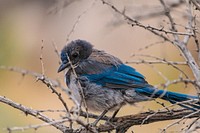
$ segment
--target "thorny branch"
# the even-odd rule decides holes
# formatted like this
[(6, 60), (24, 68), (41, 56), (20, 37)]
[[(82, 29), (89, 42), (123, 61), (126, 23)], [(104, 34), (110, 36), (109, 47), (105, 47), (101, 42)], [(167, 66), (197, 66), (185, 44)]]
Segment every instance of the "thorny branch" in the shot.
[[(36, 110), (34, 110), (30, 108), (24, 106), (18, 103), (14, 102), (11, 100), (5, 97), (1, 96), (0, 95), (0, 100), (1, 102), (6, 104), (19, 110), (23, 111), (26, 114), (24, 115), (29, 115), (34, 116), (34, 117), (43, 121), (49, 123), (53, 122), (54, 120), (44, 115)], [(72, 132), (70, 131), (72, 130), (67, 127), (63, 125), (52, 123), (51, 125), (55, 127), (61, 131), (63, 132), (68, 131)], [(8, 128), (8, 131), (10, 131), (10, 128)]]
[(189, 118), (199, 117), (200, 113), (199, 111), (191, 115), (192, 111), (184, 110), (175, 110), (171, 112), (166, 111), (162, 111), (156, 114), (143, 123), (143, 120), (150, 115), (154, 113), (152, 112), (147, 112), (135, 115), (125, 116), (120, 118), (116, 118), (113, 123), (109, 124), (104, 124), (99, 126), (98, 131), (105, 132), (109, 130), (113, 130), (117, 128), (117, 129), (121, 129), (133, 126), (134, 125), (141, 125), (142, 123), (145, 124), (149, 124), (149, 122), (157, 122), (157, 120), (160, 121), (170, 120), (177, 119), (181, 119), (184, 117), (182, 116), (187, 116)]
[[(6, 128), (10, 132), (21, 130), (34, 129), (36, 130), (41, 127), (46, 126), (53, 126), (62, 132), (67, 132), (71, 133), (78, 132), (82, 133), (89, 132), (109, 132), (115, 130), (120, 133), (127, 131), (131, 126), (138, 125), (149, 124), (155, 122), (161, 121), (178, 119), (161, 130), (161, 132), (166, 132), (168, 128), (169, 128), (178, 124), (186, 119), (193, 118), (191, 123), (185, 127), (185, 131), (188, 132), (195, 131), (199, 128), (200, 110), (172, 109), (170, 108), (179, 105), (184, 105), (187, 103), (194, 105), (200, 101), (187, 101), (169, 105), (170, 106), (165, 106), (164, 103), (159, 103), (164, 107), (155, 111), (150, 111), (138, 114), (131, 115), (119, 117), (114, 118), (112, 122), (109, 122), (110, 117), (104, 116), (101, 120), (107, 122), (96, 127), (92, 127), (83, 121), (76, 117), (74, 117), (75, 112), (70, 110), (65, 101), (62, 97), (62, 94), (57, 91), (57, 87), (58, 88), (64, 91), (69, 97), (69, 98), (73, 99), (69, 90), (62, 86), (58, 80), (53, 80), (49, 78), (45, 75), (44, 64), (42, 60), (43, 42), (42, 42), (40, 59), (42, 68), (42, 74), (14, 67), (0, 66), (0, 70), (1, 69), (17, 72), (22, 74), (22, 76), (30, 75), (40, 81), (44, 84), (57, 96), (59, 101), (63, 104), (64, 109), (60, 110), (37, 110), (30, 108), (26, 107), (7, 98), (3, 96), (0, 96), (0, 102), (4, 103), (21, 111), (25, 113), (25, 115), (30, 115), (46, 123), (21, 127)], [(126, 63), (149, 64), (166, 64), (171, 66), (177, 70), (182, 74), (185, 75), (185, 78), (179, 77), (181, 78), (170, 81), (168, 80), (162, 85), (165, 90), (169, 85), (174, 84), (184, 83), (186, 85), (189, 83), (195, 87), (200, 93), (200, 74), (199, 63), (195, 59), (188, 47), (188, 43), (192, 38), (195, 42), (199, 58), (200, 61), (200, 50), (199, 39), (198, 37), (199, 33), (198, 29), (196, 25), (196, 17), (194, 13), (194, 10), (200, 11), (200, 2), (196, 0), (190, 0), (187, 2), (180, 0), (178, 4), (172, 5), (167, 4), (165, 0), (160, 0), (160, 6), (164, 9), (158, 13), (149, 13), (149, 16), (145, 16), (145, 18), (151, 17), (156, 15), (160, 16), (165, 15), (167, 18), (170, 25), (170, 30), (163, 26), (161, 27), (157, 27), (150, 25), (146, 25), (136, 19), (140, 17), (134, 17), (134, 19), (126, 14), (126, 10), (120, 11), (115, 5), (110, 3), (105, 0), (100, 0), (103, 4), (109, 7), (116, 13), (120, 15), (124, 18), (124, 22), (133, 27), (138, 27), (148, 31), (164, 40), (157, 43), (151, 44), (140, 50), (147, 49), (155, 44), (163, 44), (164, 42), (168, 42), (179, 49), (185, 60), (180, 62), (176, 61), (170, 61), (166, 59), (152, 56), (146, 56), (154, 60), (147, 60), (143, 59), (134, 61), (129, 61)], [(186, 31), (179, 30), (178, 25), (179, 25), (175, 20), (171, 9), (178, 7), (182, 5), (186, 6), (187, 15), (187, 25), (183, 25)], [(67, 42), (74, 32), (77, 26), (81, 19), (89, 10), (95, 4), (96, 0), (94, 0), (90, 7), (84, 11), (81, 15), (79, 15), (67, 37)], [(64, 112), (66, 115), (57, 120), (52, 119), (48, 116), (44, 115), (45, 112), (58, 113)], [(191, 79), (184, 71), (179, 68), (180, 65), (189, 66), (194, 75), (194, 79)], [(85, 118), (98, 118), (98, 115), (92, 114), (87, 111), (87, 104), (86, 107), (86, 112), (80, 111), (79, 115)], [(82, 127), (75, 129), (72, 125), (73, 121)], [(56, 46), (53, 41), (53, 45), (56, 53), (59, 57), (59, 53)], [(62, 7), (63, 8), (67, 5), (63, 4)], [(66, 126), (66, 123), (71, 126)], [(144, 57), (145, 55), (138, 55)], [(75, 70), (73, 74), (76, 74)], [(71, 3), (72, 1), (68, 1)], [(83, 98), (84, 101), (84, 95)]]
[(52, 83), (45, 79), (44, 75), (43, 77), (40, 78), (40, 77), (36, 80), (38, 80), (43, 82), (48, 88), (52, 90), (53, 91), (51, 92), (56, 94), (58, 98), (61, 102), (65, 108), (68, 114), (69, 114), (69, 110), (67, 105), (63, 98), (62, 99), (61, 93), (57, 92), (57, 90), (53, 87)]

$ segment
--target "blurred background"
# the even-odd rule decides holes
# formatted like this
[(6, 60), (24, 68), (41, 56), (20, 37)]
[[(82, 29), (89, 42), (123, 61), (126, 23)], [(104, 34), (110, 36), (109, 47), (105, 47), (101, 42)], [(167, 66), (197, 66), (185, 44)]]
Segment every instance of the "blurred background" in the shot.
[[(42, 42), (44, 46), (43, 53), (43, 59), (45, 71), (45, 75), (53, 79), (64, 80), (64, 74), (57, 73), (59, 58), (56, 53), (53, 44), (57, 45), (59, 52), (70, 40), (83, 39), (92, 43), (95, 48), (103, 50), (120, 58), (123, 62), (136, 60), (140, 58), (130, 56), (133, 54), (147, 54), (163, 58), (174, 61), (184, 61), (177, 48), (168, 43), (159, 43), (162, 39), (143, 29), (136, 27), (132, 27), (126, 23), (122, 17), (100, 1), (86, 0), (0, 0), (0, 65), (10, 66), (14, 66), (40, 73), (42, 72), (40, 61), (41, 48)], [(0, 95), (4, 96), (33, 109), (63, 109), (62, 105), (55, 95), (41, 82), (36, 82), (36, 78), (29, 76), (22, 77), (21, 74), (0, 69)], [(162, 7), (158, 0), (139, 0), (132, 0), (114, 1), (109, 1), (121, 10), (125, 10), (128, 15), (137, 19), (143, 23), (158, 27), (165, 26), (166, 29), (170, 27), (165, 16), (161, 13)], [(41, 124), (42, 122), (30, 116), (26, 116), (21, 112), (0, 102), (0, 133), (5, 133), (7, 127), (24, 126), (35, 124)], [(164, 64), (159, 65), (129, 64), (145, 75), (148, 82), (153, 85), (165, 83), (165, 80), (156, 71), (160, 72), (170, 80), (176, 79), (180, 76), (180, 72), (173, 68)], [(118, 114), (123, 115), (134, 114), (145, 111), (149, 109), (156, 110), (162, 107), (154, 102), (139, 103), (134, 106), (125, 106)], [(129, 131), (134, 131), (134, 133), (145, 132), (158, 132), (173, 121), (166, 121), (164, 122), (159, 122), (146, 125), (132, 127)], [(184, 8), (181, 4), (173, 8), (175, 21), (181, 25), (186, 25)], [(177, 84), (169, 87), (168, 89), (173, 91), (192, 94), (196, 94), (195, 89), (189, 84), (187, 88), (182, 84)], [(28, 133), (36, 132), (39, 133), (49, 132), (47, 133), (55, 133), (60, 132), (53, 127), (44, 127), (35, 131), (31, 129), (23, 132)], [(179, 67), (193, 79), (192, 73), (188, 67), (184, 66)], [(192, 40), (188, 45), (193, 52), (193, 54), (196, 58), (195, 47)], [(65, 93), (62, 94), (69, 106), (73, 106), (73, 102), (69, 100)], [(173, 127), (168, 131), (179, 131), (182, 127), (181, 122), (180, 125)], [(60, 113), (46, 113), (53, 118), (59, 118)], [(181, 2), (178, 0), (167, 0), (168, 4), (175, 4)], [(153, 43), (157, 44), (146, 49), (138, 50)], [(150, 12), (159, 14), (148, 18)], [(61, 85), (65, 86), (64, 81)], [(179, 28), (185, 30), (181, 26)], [(22, 131), (16, 131), (17, 133)]]

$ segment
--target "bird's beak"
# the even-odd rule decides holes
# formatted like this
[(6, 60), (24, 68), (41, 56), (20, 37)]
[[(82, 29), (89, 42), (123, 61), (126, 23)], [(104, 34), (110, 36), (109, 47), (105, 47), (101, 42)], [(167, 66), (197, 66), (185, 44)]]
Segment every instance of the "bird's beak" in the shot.
[(58, 72), (58, 73), (62, 71), (66, 68), (70, 66), (70, 65), (69, 61), (68, 63), (62, 63), (59, 68), (57, 72)]

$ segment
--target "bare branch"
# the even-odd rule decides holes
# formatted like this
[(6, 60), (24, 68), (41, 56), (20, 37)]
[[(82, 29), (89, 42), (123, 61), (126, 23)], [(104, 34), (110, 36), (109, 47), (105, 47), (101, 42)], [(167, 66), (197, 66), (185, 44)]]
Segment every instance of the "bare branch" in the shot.
[[(109, 124), (110, 123), (103, 124), (98, 127), (98, 131), (103, 132), (110, 131), (116, 129), (125, 128), (130, 127), (134, 125), (141, 125), (144, 119), (148, 116), (154, 113), (155, 112), (147, 112), (143, 113), (134, 115), (124, 116), (125, 117), (116, 118), (113, 123)], [(163, 111), (159, 112), (152, 117), (147, 120), (144, 124), (147, 124), (159, 121), (171, 120), (176, 119), (181, 119), (185, 116), (189, 116), (186, 118), (192, 118), (199, 117), (200, 113), (199, 111), (196, 113), (193, 113), (194, 112), (193, 111), (182, 109), (180, 110), (173, 110), (172, 113), (167, 111)], [(191, 115), (190, 115), (192, 112), (193, 114)]]
[(178, 124), (182, 121), (187, 118), (192, 118), (190, 117), (196, 115), (194, 114), (199, 114), (200, 112), (200, 110), (199, 110), (195, 112), (193, 112), (184, 116), (180, 119), (170, 124), (161, 131), (161, 133), (166, 132), (167, 129), (175, 125), (176, 124)]
[(63, 132), (70, 132), (68, 133), (72, 132), (72, 130), (65, 126), (61, 124), (57, 123), (52, 123), (53, 121), (54, 121), (54, 120), (44, 115), (36, 110), (34, 110), (30, 108), (26, 107), (21, 104), (14, 102), (11, 100), (5, 97), (1, 96), (0, 97), (0, 102), (4, 103), (19, 110), (20, 110), (26, 114), (24, 115), (29, 115), (34, 116), (34, 117), (43, 121), (47, 123), (51, 123), (52, 126), (53, 126)]

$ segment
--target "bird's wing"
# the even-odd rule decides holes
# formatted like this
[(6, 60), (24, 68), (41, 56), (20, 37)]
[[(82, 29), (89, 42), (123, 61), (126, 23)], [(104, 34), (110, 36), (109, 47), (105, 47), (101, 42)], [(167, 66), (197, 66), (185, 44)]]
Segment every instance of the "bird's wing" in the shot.
[(89, 74), (83, 75), (87, 77), (90, 82), (93, 82), (97, 84), (101, 85), (105, 87), (112, 88), (122, 89), (129, 88), (139, 88), (144, 87), (148, 84), (145, 79), (143, 75), (138, 72), (133, 68), (124, 64), (119, 64), (121, 65), (111, 67), (107, 69), (107, 70), (100, 73), (94, 74)]
[(116, 65), (122, 64), (122, 61), (114, 56), (107, 53), (106, 52), (94, 49), (93, 50), (93, 51), (89, 58), (88, 59), (88, 60), (92, 60), (97, 62), (109, 65), (113, 65), (118, 66)]
[(94, 49), (93, 48), (92, 54), (86, 59), (80, 62), (77, 68), (76, 69), (76, 73), (77, 71), (78, 75), (86, 75), (84, 74), (88, 75), (93, 74), (97, 75), (103, 72), (108, 70), (110, 68), (115, 66), (116, 67), (122, 64), (122, 61), (119, 59), (103, 51), (98, 50)]

